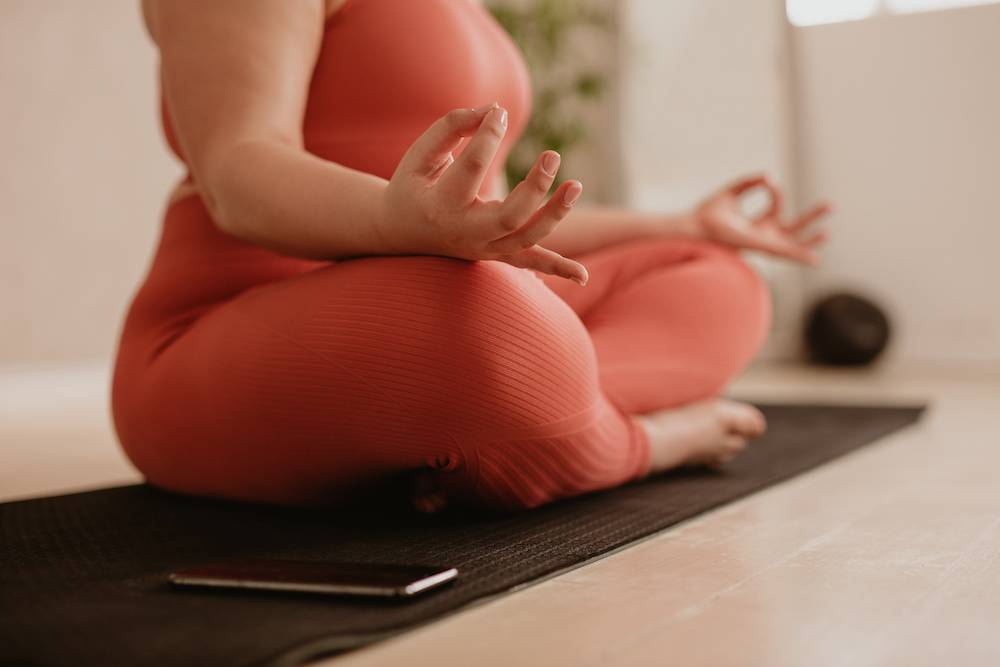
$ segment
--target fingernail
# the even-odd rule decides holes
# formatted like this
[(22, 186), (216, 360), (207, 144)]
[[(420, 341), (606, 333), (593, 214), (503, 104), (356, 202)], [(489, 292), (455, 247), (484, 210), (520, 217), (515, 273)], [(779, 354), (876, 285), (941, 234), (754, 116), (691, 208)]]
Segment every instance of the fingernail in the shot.
[(545, 174), (549, 176), (554, 176), (558, 169), (560, 162), (560, 157), (558, 153), (552, 152), (548, 152), (543, 156), (542, 163), (542, 169)]
[(499, 106), (496, 111), (492, 112), (497, 115), (495, 116), (501, 125), (501, 126), (505, 128), (507, 127), (508, 117), (507, 110)]
[(472, 109), (475, 114), (483, 114), (498, 106), (497, 102), (492, 102), (491, 104), (485, 105)]
[(564, 204), (567, 206), (571, 206), (578, 200), (582, 193), (583, 189), (582, 184), (575, 182), (567, 189), (564, 195)]

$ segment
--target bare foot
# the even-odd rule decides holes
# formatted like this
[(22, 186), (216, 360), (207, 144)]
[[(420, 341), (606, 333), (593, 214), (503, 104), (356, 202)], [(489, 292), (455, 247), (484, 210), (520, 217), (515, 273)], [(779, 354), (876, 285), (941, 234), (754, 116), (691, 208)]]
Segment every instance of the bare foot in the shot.
[[(722, 466), (746, 448), (748, 440), (762, 435), (767, 427), (763, 413), (751, 405), (724, 399), (713, 399), (636, 416), (650, 437), (652, 463), (650, 475), (681, 466), (693, 465)], [(432, 470), (417, 470), (411, 477), (411, 502), (413, 509), (421, 513), (436, 514), (448, 506), (447, 494), (434, 478)]]
[(762, 435), (766, 428), (766, 422), (762, 413), (751, 405), (725, 399), (713, 399), (636, 416), (649, 435), (651, 447), (651, 475), (684, 465), (703, 465), (718, 467), (730, 461), (746, 447), (748, 440)]

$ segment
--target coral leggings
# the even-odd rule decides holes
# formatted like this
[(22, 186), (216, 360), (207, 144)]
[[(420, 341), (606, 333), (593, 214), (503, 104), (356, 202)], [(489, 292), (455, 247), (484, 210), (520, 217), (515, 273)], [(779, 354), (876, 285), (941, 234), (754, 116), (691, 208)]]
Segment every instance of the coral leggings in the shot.
[[(649, 441), (634, 415), (714, 396), (746, 365), (764, 340), (771, 311), (766, 289), (754, 272), (731, 250), (707, 243), (682, 240), (642, 240), (611, 246), (579, 257), (592, 275), (587, 287), (494, 261), (470, 261), (434, 256), (370, 257), (303, 266), (290, 275), (242, 289), (240, 281), (267, 266), (246, 255), (201, 262), (183, 249), (212, 246), (202, 238), (186, 243), (183, 220), (205, 214), (196, 197), (171, 207), (157, 259), (125, 322), (116, 371), (113, 406), (119, 434), (127, 453), (152, 483), (185, 493), (295, 505), (336, 503), (407, 470), (431, 469), (454, 499), (500, 508), (525, 508), (627, 482), (649, 474)], [(196, 235), (221, 235), (202, 222)]]

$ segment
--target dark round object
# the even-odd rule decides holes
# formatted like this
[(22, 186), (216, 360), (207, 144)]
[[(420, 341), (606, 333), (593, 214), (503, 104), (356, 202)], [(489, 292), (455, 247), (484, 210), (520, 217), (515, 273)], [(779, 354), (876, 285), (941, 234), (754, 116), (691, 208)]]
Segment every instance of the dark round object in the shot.
[(839, 293), (825, 297), (814, 305), (807, 318), (805, 336), (809, 356), (813, 361), (823, 364), (839, 366), (860, 366), (872, 363), (885, 349), (890, 339), (891, 326), (887, 316), (879, 306), (860, 296), (847, 293)]

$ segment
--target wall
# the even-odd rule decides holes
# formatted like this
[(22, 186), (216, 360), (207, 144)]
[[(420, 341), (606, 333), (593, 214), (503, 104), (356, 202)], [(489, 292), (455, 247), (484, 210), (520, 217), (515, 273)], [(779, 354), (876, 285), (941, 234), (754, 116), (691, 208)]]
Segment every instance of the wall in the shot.
[(806, 198), (827, 193), (841, 206), (823, 270), (807, 279), (811, 296), (843, 285), (867, 291), (889, 306), (899, 333), (891, 358), (897, 361), (928, 363), (1000, 362), (1000, 217), (998, 195), (1000, 175), (1000, 4), (919, 14), (878, 17), (870, 20), (797, 29), (794, 33), (801, 194)]
[(126, 302), (146, 267), (157, 231), (161, 204), (180, 169), (168, 156), (160, 138), (156, 118), (155, 54), (140, 22), (138, 0), (103, 0), (95, 4), (66, 0), (3, 0), (0, 6), (0, 156), (0, 224), (4, 241), (0, 246), (0, 302), (4, 310), (0, 336), (0, 363), (107, 357), (111, 352)]
[[(644, 209), (673, 211), (686, 209), (739, 175), (767, 169), (792, 186), (791, 106), (788, 53), (788, 29), (782, 0), (671, 0), (626, 0), (620, 6), (622, 31), (621, 90), (622, 187), (628, 204)], [(776, 322), (768, 355), (782, 357), (794, 354), (800, 304), (800, 270), (784, 263), (771, 262), (761, 265), (771, 281), (776, 300)]]

